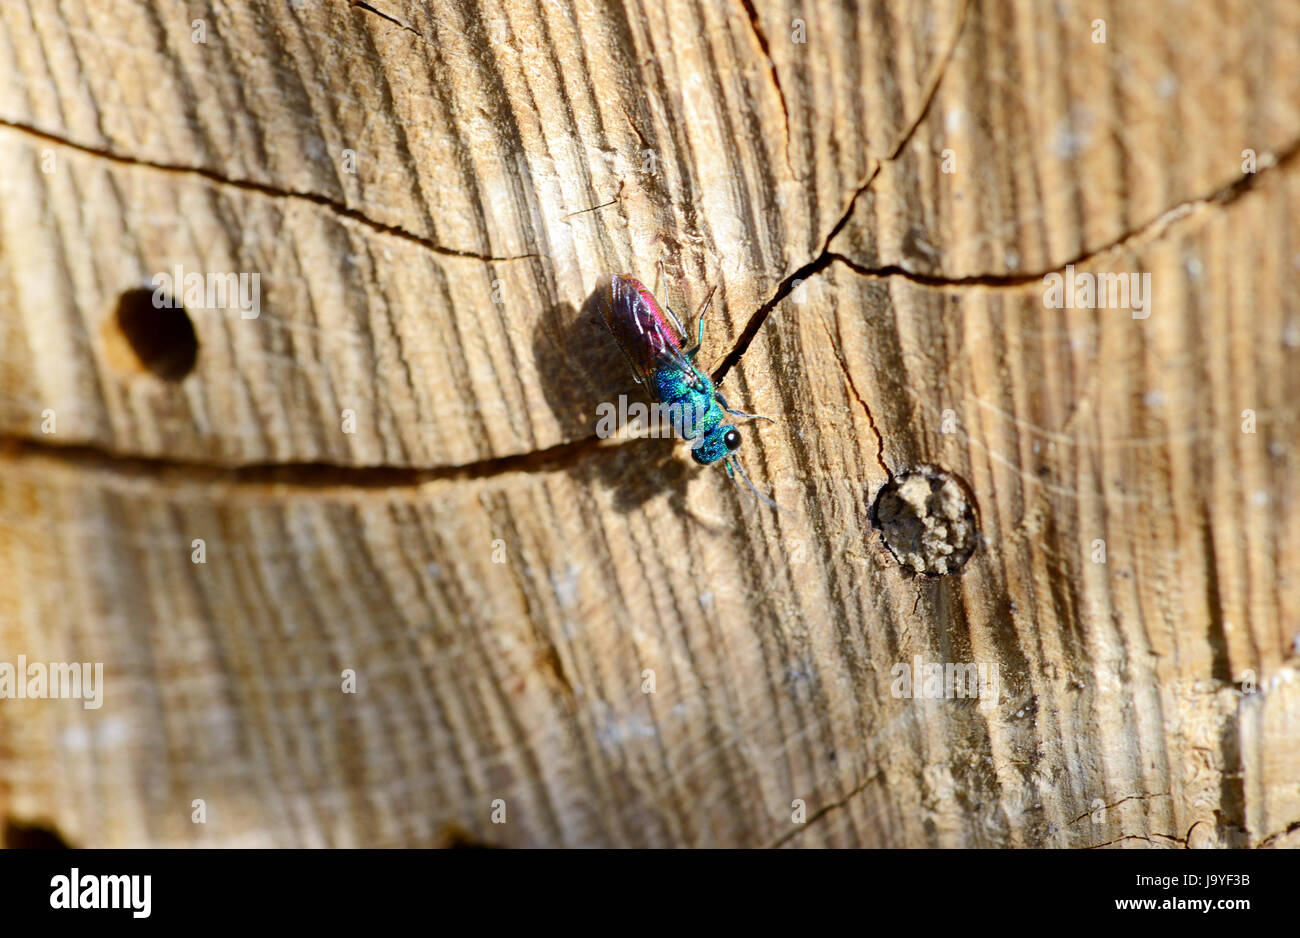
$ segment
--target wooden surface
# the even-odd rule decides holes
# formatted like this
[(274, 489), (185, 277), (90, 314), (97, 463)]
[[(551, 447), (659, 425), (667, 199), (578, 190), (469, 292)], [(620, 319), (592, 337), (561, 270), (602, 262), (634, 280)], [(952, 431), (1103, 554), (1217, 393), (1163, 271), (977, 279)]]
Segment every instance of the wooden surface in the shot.
[[(1236, 846), (1300, 846), (1300, 158), (1300, 8), (1291, 2), (634, 3), (196, 2), (15, 0), (0, 7), (0, 657), (105, 663), (104, 706), (88, 711), (75, 701), (0, 700), (0, 819), (47, 826), (76, 846), (179, 845)], [(734, 404), (779, 420), (744, 426), (744, 463), (779, 515), (666, 440), (598, 441), (594, 408), (632, 386), (617, 348), (581, 311), (598, 275), (616, 270), (652, 282), (662, 259), (667, 301), (690, 311), (717, 285), (703, 357)], [(983, 544), (959, 576), (909, 580), (867, 521), (879, 487), (919, 463), (955, 472), (976, 498)], [(191, 307), (198, 364), (182, 382), (163, 381), (131, 358), (115, 314), (121, 295), (180, 263), (186, 270), (260, 273), (261, 315)], [(1065, 270), (1151, 273), (1151, 313), (1045, 307), (1043, 274)], [(897, 698), (891, 668), (915, 658), (998, 665), (997, 703)]]

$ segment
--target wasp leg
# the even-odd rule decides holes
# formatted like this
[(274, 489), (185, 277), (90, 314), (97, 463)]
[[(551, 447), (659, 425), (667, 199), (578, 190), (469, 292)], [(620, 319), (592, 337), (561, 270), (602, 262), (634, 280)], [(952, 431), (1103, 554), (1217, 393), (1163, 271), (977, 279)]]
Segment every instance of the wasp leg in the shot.
[(722, 406), (725, 411), (731, 415), (751, 419), (762, 419), (773, 423), (777, 422), (772, 418), (761, 415), (752, 414), (730, 408), (726, 400), (720, 392), (715, 392), (715, 398)]

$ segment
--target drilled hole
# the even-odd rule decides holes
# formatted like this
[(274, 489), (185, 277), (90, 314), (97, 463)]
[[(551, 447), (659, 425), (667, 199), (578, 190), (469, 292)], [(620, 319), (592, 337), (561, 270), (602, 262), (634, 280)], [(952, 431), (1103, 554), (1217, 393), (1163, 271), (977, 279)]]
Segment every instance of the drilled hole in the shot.
[(912, 574), (934, 577), (957, 572), (971, 557), (979, 543), (979, 529), (974, 500), (967, 485), (958, 477), (939, 467), (922, 465), (900, 474), (881, 489), (872, 508), (871, 521), (881, 532), (884, 541), (894, 559)]
[(116, 312), (117, 326), (139, 363), (152, 374), (167, 381), (179, 381), (192, 371), (196, 363), (198, 351), (197, 335), (188, 314), (177, 301), (164, 297), (164, 305), (154, 305), (154, 291), (147, 289), (131, 289), (121, 295)]

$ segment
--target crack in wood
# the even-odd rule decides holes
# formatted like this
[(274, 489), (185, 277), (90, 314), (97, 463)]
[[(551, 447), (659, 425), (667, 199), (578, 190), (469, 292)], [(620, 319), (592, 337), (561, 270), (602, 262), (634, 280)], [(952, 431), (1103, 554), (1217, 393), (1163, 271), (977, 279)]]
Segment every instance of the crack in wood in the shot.
[(621, 199), (623, 190), (625, 186), (625, 180), (620, 179), (617, 190), (613, 198), (605, 202), (582, 209), (571, 212), (562, 217), (565, 219), (597, 211), (602, 208), (617, 204)]
[(964, 0), (952, 38), (941, 62), (928, 88), (919, 112), (883, 162), (891, 162), (896, 160), (928, 114), (936, 96), (938, 88), (953, 58), (956, 48), (965, 28), (970, 0)]
[(1300, 829), (1300, 819), (1289, 824), (1285, 829), (1267, 836), (1255, 845), (1256, 849), (1270, 846), (1273, 842), (1279, 838), (1287, 836), (1295, 832)]
[(886, 278), (897, 276), (925, 286), (948, 288), (966, 287), (1013, 288), (1024, 286), (1073, 265), (1084, 264), (1096, 257), (1119, 248), (1155, 228), (1161, 228), (1160, 236), (1177, 220), (1203, 204), (1231, 204), (1258, 184), (1259, 177), (1292, 162), (1300, 151), (1300, 137), (1294, 139), (1255, 173), (1244, 174), (1209, 195), (1180, 203), (1119, 236), (1110, 243), (1084, 253), (1049, 270), (1023, 274), (981, 274), (953, 277), (915, 272), (898, 265), (887, 265), (873, 268), (861, 265), (846, 256), (830, 250), (831, 243), (852, 218), (858, 199), (869, 190), (886, 163), (896, 161), (928, 114), (965, 28), (970, 4), (968, 0), (963, 5), (946, 54), (929, 87), (921, 109), (887, 156), (876, 165), (854, 192), (845, 210), (825, 238), (819, 255), (780, 281), (772, 298), (760, 306), (750, 318), (733, 347), (713, 374), (714, 383), (719, 383), (740, 360), (775, 307), (792, 292), (796, 283), (822, 271), (835, 259), (862, 276)]
[(196, 461), (118, 454), (93, 445), (59, 443), (13, 436), (0, 436), (0, 461), (39, 458), (51, 459), (80, 469), (108, 471), (124, 478), (146, 478), (152, 481), (217, 484), (298, 489), (315, 491), (330, 489), (381, 490), (418, 487), (432, 482), (482, 480), (509, 474), (563, 470), (581, 462), (590, 451), (621, 446), (630, 441), (614, 438), (605, 441), (595, 435), (575, 441), (565, 442), (539, 450), (485, 459), (463, 464), (428, 468), (385, 465), (351, 466), (317, 462), (254, 463), (226, 466)]
[(448, 247), (399, 226), (378, 221), (353, 208), (317, 193), (286, 189), (268, 183), (228, 177), (214, 170), (203, 167), (171, 164), (129, 156), (106, 148), (100, 148), (70, 140), (34, 126), (0, 117), (0, 126), (91, 156), (122, 165), (164, 172), (197, 176), (213, 183), (278, 199), (303, 201), (326, 208), (336, 215), (359, 223), (379, 233), (393, 236), (418, 245), (438, 255), (487, 262), (504, 262), (540, 257), (536, 252), (514, 255), (491, 255)]
[(759, 22), (757, 11), (752, 0), (739, 0), (745, 10), (751, 30), (767, 63), (770, 76), (778, 98), (784, 119), (784, 152), (786, 167), (791, 176), (796, 179), (801, 178), (794, 172), (790, 159), (790, 122), (787, 101), (780, 81), (775, 62), (771, 55), (769, 42)]
[(1154, 231), (1152, 243), (1165, 235), (1178, 220), (1191, 214), (1197, 207), (1211, 205), (1228, 206), (1257, 186), (1260, 177), (1293, 162), (1300, 154), (1300, 136), (1272, 157), (1272, 163), (1255, 173), (1243, 174), (1211, 193), (1179, 203), (1118, 236), (1106, 244), (1080, 254), (1050, 269), (1016, 274), (977, 274), (954, 277), (913, 271), (899, 265), (865, 266), (842, 254), (829, 252), (832, 258), (844, 264), (861, 276), (879, 278), (899, 277), (921, 285), (942, 288), (977, 287), (996, 289), (1015, 289), (1041, 281), (1050, 274), (1064, 272), (1067, 267), (1086, 265), (1103, 255), (1120, 250)]
[(1153, 845), (1160, 846), (1162, 845), (1152, 838), (1156, 837), (1163, 838), (1177, 845), (1186, 846), (1186, 840), (1169, 834), (1154, 832), (1149, 836), (1137, 834), (1125, 835), (1110, 841), (1086, 846), (1081, 849), (1098, 849), (1130, 840), (1140, 840)]
[(860, 392), (824, 317), (818, 313), (818, 319), (826, 333), (833, 353), (850, 391), (861, 407), (877, 442), (876, 460), (889, 482), (894, 481), (894, 474), (884, 460), (884, 440), (869, 406)]
[(797, 828), (766, 845), (764, 849), (773, 849), (778, 848), (798, 836), (806, 832), (812, 824), (828, 815), (833, 811), (845, 805), (862, 792), (874, 781), (880, 778), (882, 773), (878, 770), (870, 775), (861, 783), (839, 800), (821, 808)]
[(1130, 801), (1137, 800), (1145, 800), (1160, 797), (1172, 797), (1171, 793), (1165, 792), (1163, 793), (1137, 794), (1124, 797), (1112, 804), (1106, 804), (1085, 813), (1068, 822), (1066, 826), (1072, 826), (1082, 820), (1089, 817), (1098, 810), (1110, 810)]
[(869, 188), (878, 176), (884, 164), (897, 158), (918, 129), (931, 107), (942, 79), (948, 69), (965, 26), (968, 3), (964, 3), (951, 43), (930, 85), (920, 110), (884, 161), (879, 161), (855, 191), (846, 208), (824, 239), (819, 255), (787, 276), (778, 286), (775, 294), (752, 315), (733, 348), (716, 370), (713, 376), (715, 383), (720, 383), (728, 371), (737, 364), (776, 305), (791, 292), (798, 281), (811, 276), (828, 266), (834, 256), (830, 251), (830, 245), (852, 217), (858, 200)]
[[(1229, 205), (1256, 186), (1260, 177), (1291, 163), (1300, 155), (1300, 137), (1275, 155), (1270, 165), (1252, 174), (1245, 174), (1207, 195), (1182, 202), (1119, 236), (1107, 244), (1081, 254), (1050, 269), (1020, 274), (977, 274), (954, 277), (916, 272), (898, 265), (865, 266), (838, 252), (830, 251), (828, 245), (852, 214), (852, 206), (834, 227), (821, 254), (789, 275), (779, 284), (775, 294), (754, 313), (733, 348), (712, 376), (718, 384), (730, 369), (737, 364), (774, 308), (792, 292), (798, 281), (811, 277), (838, 261), (860, 276), (883, 279), (898, 277), (925, 286), (948, 289), (971, 287), (998, 289), (1017, 289), (1041, 280), (1049, 274), (1062, 272), (1069, 266), (1084, 265), (1104, 254), (1121, 249), (1152, 230), (1159, 229), (1158, 237), (1163, 237), (1174, 223), (1202, 205)], [(872, 184), (879, 170), (871, 174), (860, 193)]]
[(428, 41), (422, 34), (412, 27), (390, 15), (385, 13), (366, 3), (361, 0), (350, 0), (349, 5), (353, 9), (374, 15), (411, 33), (427, 43)]

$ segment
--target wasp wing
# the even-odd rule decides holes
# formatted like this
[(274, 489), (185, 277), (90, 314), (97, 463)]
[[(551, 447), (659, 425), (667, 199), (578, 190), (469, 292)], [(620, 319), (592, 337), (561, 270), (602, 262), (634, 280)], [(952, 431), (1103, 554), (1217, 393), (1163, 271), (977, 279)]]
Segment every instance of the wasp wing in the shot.
[(598, 286), (594, 299), (605, 324), (620, 346), (632, 368), (637, 381), (649, 385), (651, 375), (665, 367), (675, 368), (694, 376), (694, 367), (681, 349), (680, 340), (669, 325), (649, 290), (632, 278), (609, 274)]

